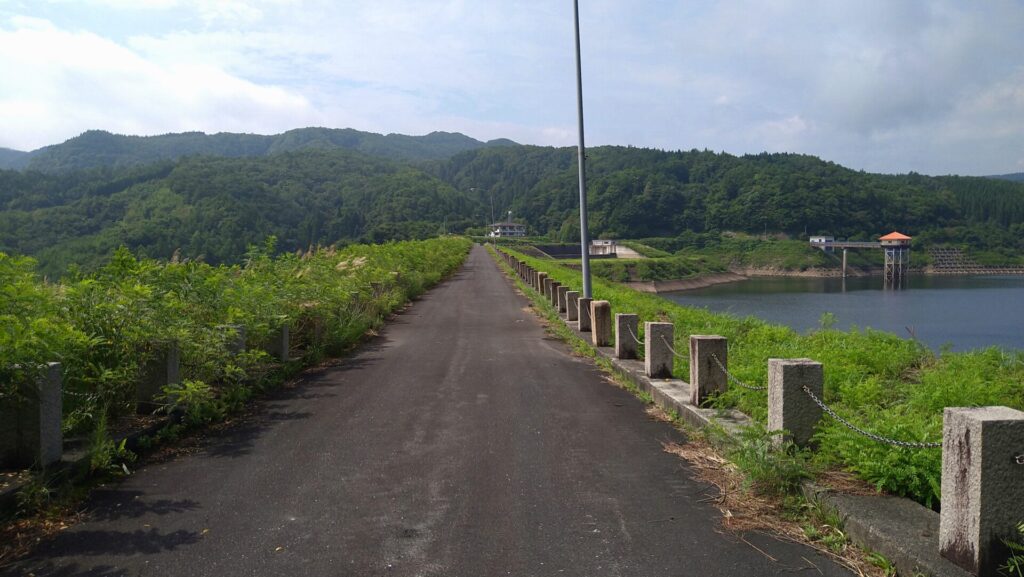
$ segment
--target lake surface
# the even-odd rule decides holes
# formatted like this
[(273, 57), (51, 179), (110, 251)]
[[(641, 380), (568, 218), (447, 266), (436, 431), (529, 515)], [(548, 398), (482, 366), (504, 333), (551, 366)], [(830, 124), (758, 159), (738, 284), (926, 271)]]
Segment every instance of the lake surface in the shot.
[(770, 322), (787, 325), (802, 333), (819, 327), (822, 314), (830, 311), (836, 318), (835, 328), (867, 327), (887, 331), (909, 339), (911, 330), (920, 341), (936, 351), (946, 344), (959, 351), (998, 345), (1004, 348), (1024, 350), (1024, 276), (987, 276), (965, 277), (912, 275), (905, 290), (885, 290), (882, 277), (834, 278), (764, 277), (689, 291), (664, 293), (660, 296), (678, 303), (741, 316), (752, 315)]

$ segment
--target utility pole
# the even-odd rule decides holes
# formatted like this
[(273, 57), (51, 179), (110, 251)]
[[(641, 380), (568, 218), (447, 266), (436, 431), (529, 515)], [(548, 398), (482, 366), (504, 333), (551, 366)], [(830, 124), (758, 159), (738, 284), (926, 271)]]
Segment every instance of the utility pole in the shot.
[(579, 142), (578, 151), (580, 214), (581, 263), (583, 288), (582, 298), (592, 298), (592, 293), (589, 258), (589, 237), (586, 198), (585, 150), (584, 135), (583, 98), (578, 0), (574, 0), (575, 50)]

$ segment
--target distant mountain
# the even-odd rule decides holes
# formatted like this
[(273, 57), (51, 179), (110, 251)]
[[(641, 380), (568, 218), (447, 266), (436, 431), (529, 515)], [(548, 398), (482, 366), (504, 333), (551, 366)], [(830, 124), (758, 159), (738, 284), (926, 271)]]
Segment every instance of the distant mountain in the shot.
[(258, 157), (236, 158), (197, 156), (143, 166), (52, 173), (0, 171), (0, 252), (37, 256), (44, 274), (59, 275), (72, 263), (90, 269), (103, 261), (122, 244), (144, 255), (167, 259), (177, 250), (185, 258), (201, 257), (210, 263), (239, 262), (249, 244), (262, 244), (269, 235), (277, 236), (279, 248), (291, 252), (314, 245), (356, 241), (381, 242), (392, 239), (427, 238), (446, 230), (456, 232), (483, 223), (483, 207), (465, 191), (460, 191), (414, 166), (343, 149), (321, 150), (310, 149)]
[(1010, 173), (1012, 174), (997, 175), (993, 175), (988, 177), (988, 178), (1018, 182), (1024, 182), (1024, 173)]
[(422, 136), (392, 134), (384, 135), (350, 129), (302, 128), (275, 135), (220, 133), (208, 135), (201, 132), (178, 133), (155, 136), (138, 136), (118, 135), (100, 130), (90, 130), (61, 144), (48, 146), (29, 153), (12, 152), (9, 162), (6, 154), (0, 154), (0, 168), (24, 168), (51, 173), (102, 167), (122, 167), (148, 164), (165, 160), (175, 160), (187, 156), (257, 157), (308, 149), (347, 149), (386, 159), (412, 161), (444, 160), (458, 153), (492, 146), (517, 146), (513, 141), (502, 139), (485, 143), (459, 133), (435, 132)]
[(28, 165), (30, 153), (6, 148), (0, 147), (0, 169), (21, 169)]
[[(55, 166), (92, 166), (84, 170), (22, 171), (0, 170), (0, 251), (37, 256), (44, 274), (60, 274), (70, 263), (92, 269), (121, 244), (148, 256), (168, 258), (177, 251), (184, 258), (204, 257), (208, 262), (240, 262), (248, 245), (276, 235), (281, 250), (296, 251), (309, 245), (424, 237), (446, 232), (482, 232), (484, 224), (511, 212), (531, 233), (566, 242), (578, 238), (577, 153), (575, 148), (488, 145), (458, 134), (436, 133), (420, 137), (371, 135), (349, 130), (303, 129), (272, 137), (197, 133), (141, 138), (91, 131), (48, 153)], [(791, 154), (733, 155), (695, 150), (677, 152), (601, 145), (588, 150), (588, 204), (590, 232), (594, 238), (673, 238), (678, 246), (713, 245), (727, 230), (760, 234), (767, 230), (799, 239), (817, 233), (864, 241), (896, 229), (914, 237), (916, 248), (945, 242), (987, 252), (992, 263), (1014, 262), (1024, 251), (1024, 183), (977, 177), (870, 174), (852, 170), (811, 156)], [(476, 147), (439, 160), (396, 160), (380, 156), (428, 158), (469, 146)], [(130, 163), (164, 156), (168, 159), (135, 166)]]

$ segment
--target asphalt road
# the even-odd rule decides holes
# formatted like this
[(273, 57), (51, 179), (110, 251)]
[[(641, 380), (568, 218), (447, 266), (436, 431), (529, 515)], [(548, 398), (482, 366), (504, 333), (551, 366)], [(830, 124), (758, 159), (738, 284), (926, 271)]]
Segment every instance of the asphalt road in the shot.
[(0, 572), (4, 575), (103, 576), (478, 576), (759, 576), (780, 574), (849, 575), (808, 548), (754, 534), (745, 537), (777, 562), (719, 528), (719, 513), (705, 502), (709, 488), (691, 478), (684, 461), (661, 450), (662, 441), (683, 439), (671, 426), (647, 418), (642, 403), (609, 383), (590, 362), (572, 357), (563, 343), (551, 339), (485, 251), (477, 246), (460, 272), (392, 321), (383, 333), (336, 367), (310, 373), (300, 384), (269, 399), (259, 415), (213, 438), (197, 452), (145, 468), (115, 486), (98, 490), (88, 503), (88, 519), (40, 546), (32, 557)]

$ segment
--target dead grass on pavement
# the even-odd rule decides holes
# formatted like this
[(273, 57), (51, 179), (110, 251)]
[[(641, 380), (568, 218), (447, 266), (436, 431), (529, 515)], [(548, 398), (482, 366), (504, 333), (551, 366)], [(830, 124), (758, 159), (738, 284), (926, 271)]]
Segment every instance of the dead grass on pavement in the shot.
[[(843, 547), (841, 551), (837, 552), (809, 539), (802, 528), (801, 522), (808, 523), (809, 519), (791, 520), (792, 514), (787, 514), (780, 499), (758, 495), (744, 488), (742, 474), (733, 464), (723, 457), (707, 442), (689, 435), (690, 439), (686, 444), (663, 443), (663, 449), (686, 460), (697, 479), (708, 484), (708, 495), (702, 500), (715, 506), (722, 515), (721, 527), (772, 560), (776, 559), (744, 538), (745, 533), (756, 531), (778, 539), (806, 545), (846, 567), (857, 575), (869, 577), (885, 577), (884, 571), (870, 562), (865, 552), (855, 547)], [(647, 411), (648, 415), (659, 420), (672, 421), (662, 409), (652, 406)], [(813, 566), (813, 561), (804, 559)]]

